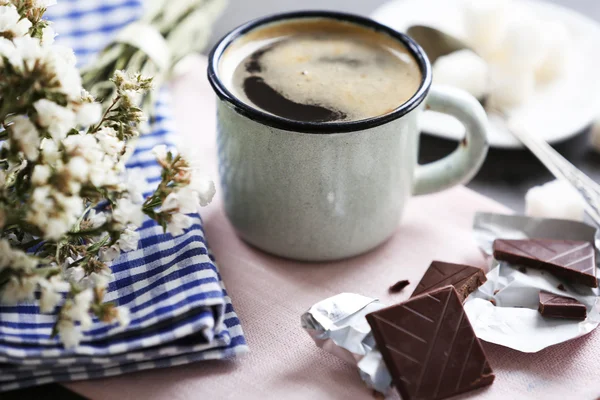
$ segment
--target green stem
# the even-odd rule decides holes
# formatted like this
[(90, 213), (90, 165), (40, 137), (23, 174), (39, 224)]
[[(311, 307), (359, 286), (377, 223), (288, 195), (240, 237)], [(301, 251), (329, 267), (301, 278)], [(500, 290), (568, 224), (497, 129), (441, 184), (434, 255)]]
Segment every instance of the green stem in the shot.
[(105, 224), (101, 226), (100, 227), (88, 230), (82, 231), (71, 231), (67, 233), (68, 236), (72, 238), (77, 238), (93, 236), (97, 235), (106, 231), (109, 226), (109, 224)]
[(101, 120), (95, 127), (90, 129), (89, 133), (94, 133), (98, 131), (102, 125), (106, 120), (109, 113), (114, 107), (120, 99), (120, 96), (117, 96), (106, 110), (101, 119)]
[(142, 209), (142, 211), (151, 210), (158, 206), (162, 205), (162, 201), (158, 196), (154, 196), (149, 198), (144, 202)]

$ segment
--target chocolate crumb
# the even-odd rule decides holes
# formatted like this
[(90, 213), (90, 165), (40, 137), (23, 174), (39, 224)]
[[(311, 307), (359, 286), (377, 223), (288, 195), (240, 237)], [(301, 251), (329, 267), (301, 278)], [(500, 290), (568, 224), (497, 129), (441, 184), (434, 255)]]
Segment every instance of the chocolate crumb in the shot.
[(495, 306), (496, 306), (496, 303), (495, 299), (489, 299), (490, 302)]
[(557, 288), (562, 291), (566, 291), (566, 290), (563, 284), (562, 283), (558, 285)]
[(401, 292), (404, 288), (408, 286), (411, 283), (407, 280), (401, 280), (397, 282), (394, 285), (390, 286), (389, 291), (391, 293), (397, 293)]
[(498, 289), (494, 291), (493, 294), (495, 295), (501, 290)]
[(526, 274), (527, 272), (527, 271), (526, 267), (522, 266), (518, 268), (519, 272)]

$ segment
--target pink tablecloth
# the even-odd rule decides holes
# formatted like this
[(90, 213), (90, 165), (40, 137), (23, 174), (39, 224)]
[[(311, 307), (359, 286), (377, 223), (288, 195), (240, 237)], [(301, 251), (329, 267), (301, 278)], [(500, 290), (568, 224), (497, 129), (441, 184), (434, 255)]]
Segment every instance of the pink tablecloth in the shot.
[[(484, 266), (484, 262), (471, 236), (471, 223), (475, 211), (504, 211), (502, 206), (465, 188), (456, 188), (440, 194), (412, 199), (396, 235), (387, 243), (371, 253), (351, 260), (326, 264), (304, 264), (275, 258), (247, 246), (236, 237), (222, 210), (219, 197), (203, 213), (209, 241), (220, 265), (223, 277), (247, 335), (251, 353), (240, 359), (224, 362), (205, 362), (187, 366), (137, 373), (107, 379), (72, 383), (67, 387), (93, 399), (147, 400), (244, 399), (372, 399), (372, 393), (363, 386), (354, 368), (317, 348), (300, 326), (300, 316), (312, 303), (341, 292), (354, 292), (381, 299), (385, 303), (392, 304), (408, 297), (432, 259)], [(600, 332), (596, 331), (586, 337), (533, 354), (523, 354), (494, 345), (484, 344), (497, 378), (492, 387), (464, 397), (487, 399), (566, 399), (591, 400), (600, 397)], [(214, 142), (214, 109), (212, 92), (206, 82), (203, 62), (199, 61), (193, 72), (179, 79), (174, 85), (177, 120), (186, 146), (198, 146), (200, 159), (214, 173), (216, 169)], [(409, 279), (412, 285), (394, 297), (387, 294), (387, 286), (401, 279)]]

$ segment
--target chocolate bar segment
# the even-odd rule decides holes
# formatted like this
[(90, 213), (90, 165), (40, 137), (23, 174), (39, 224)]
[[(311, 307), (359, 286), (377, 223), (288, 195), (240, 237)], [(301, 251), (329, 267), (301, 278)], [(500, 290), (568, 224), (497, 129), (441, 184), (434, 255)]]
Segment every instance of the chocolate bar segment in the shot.
[(493, 246), (495, 259), (534, 268), (545, 270), (560, 278), (570, 282), (582, 284), (591, 287), (597, 287), (595, 249), (590, 242), (544, 239), (512, 240), (496, 239)]
[(403, 289), (409, 285), (410, 285), (410, 281), (406, 280), (401, 280), (389, 287), (389, 292), (393, 294), (401, 292)]
[(573, 298), (558, 295), (544, 291), (539, 291), (539, 306), (538, 310), (542, 316), (546, 317), (557, 318), (581, 320), (586, 320), (587, 310), (585, 305)]
[(469, 294), (473, 292), (487, 280), (485, 275), (482, 269), (466, 265), (449, 263), (438, 261), (433, 261), (417, 286), (411, 297), (414, 297), (430, 291), (450, 285), (454, 286), (458, 293), (461, 302), (463, 302)]
[(406, 302), (365, 315), (370, 325), (379, 350), (392, 377), (393, 383), (404, 400), (420, 399), (435, 400), (443, 399), (489, 385), (494, 381), (494, 376), (483, 349), (468, 320), (457, 292), (451, 285), (410, 299)]

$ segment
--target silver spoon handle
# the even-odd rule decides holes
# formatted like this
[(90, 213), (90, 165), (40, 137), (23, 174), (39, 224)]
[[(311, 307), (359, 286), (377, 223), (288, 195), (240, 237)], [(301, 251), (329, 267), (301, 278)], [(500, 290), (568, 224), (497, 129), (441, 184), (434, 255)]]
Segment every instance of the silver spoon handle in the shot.
[(509, 128), (512, 134), (520, 140), (546, 167), (557, 179), (567, 182), (581, 195), (585, 203), (585, 210), (595, 223), (600, 227), (600, 185), (572, 164), (546, 142), (543, 140), (527, 133), (526, 129), (521, 129), (513, 124)]

